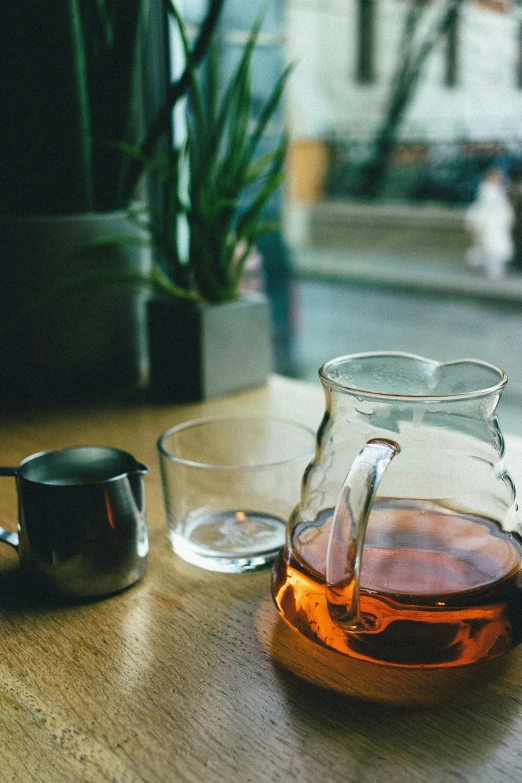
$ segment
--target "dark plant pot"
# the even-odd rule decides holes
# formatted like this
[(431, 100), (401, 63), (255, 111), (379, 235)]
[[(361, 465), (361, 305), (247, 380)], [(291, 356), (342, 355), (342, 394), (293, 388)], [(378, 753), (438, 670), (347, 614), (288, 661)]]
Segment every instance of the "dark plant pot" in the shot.
[(186, 300), (152, 299), (148, 304), (150, 380), (150, 395), (155, 401), (170, 402), (185, 402), (202, 400), (265, 384), (271, 369), (272, 357), (270, 307), (267, 298), (261, 294), (245, 294), (236, 301), (213, 305), (199, 305)]
[[(0, 345), (0, 400), (26, 400), (49, 401), (72, 400), (133, 393), (145, 384), (147, 376), (146, 295), (119, 285), (107, 285), (81, 289), (59, 295), (23, 317), (2, 338)], [(137, 231), (122, 212), (60, 216), (0, 219), (0, 306), (3, 328), (34, 296), (49, 291), (60, 279), (80, 277), (86, 273), (113, 271), (146, 270), (151, 262), (149, 249), (123, 244), (93, 247), (93, 241), (118, 236), (135, 235)]]

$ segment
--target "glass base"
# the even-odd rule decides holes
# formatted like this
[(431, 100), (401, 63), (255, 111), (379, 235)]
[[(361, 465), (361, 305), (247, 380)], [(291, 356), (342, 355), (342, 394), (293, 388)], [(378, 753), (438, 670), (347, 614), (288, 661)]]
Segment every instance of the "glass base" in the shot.
[(260, 512), (237, 510), (228, 510), (220, 512), (203, 513), (191, 521), (183, 536), (176, 532), (173, 525), (169, 532), (169, 537), (174, 551), (186, 561), (208, 570), (224, 572), (238, 572), (254, 570), (272, 564), (285, 542), (286, 522), (278, 517)]

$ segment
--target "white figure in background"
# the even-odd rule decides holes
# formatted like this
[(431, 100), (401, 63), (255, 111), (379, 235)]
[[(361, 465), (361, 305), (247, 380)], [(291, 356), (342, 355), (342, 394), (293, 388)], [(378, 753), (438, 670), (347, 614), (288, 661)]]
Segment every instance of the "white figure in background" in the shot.
[(476, 199), (466, 212), (465, 223), (473, 241), (473, 246), (467, 251), (467, 260), (470, 265), (476, 267), (483, 267), (487, 276), (492, 279), (499, 279), (505, 275), (507, 265), (514, 257), (514, 246), (512, 233), (515, 217), (507, 192), (504, 175), (499, 169), (493, 168), (487, 171), (479, 187)]

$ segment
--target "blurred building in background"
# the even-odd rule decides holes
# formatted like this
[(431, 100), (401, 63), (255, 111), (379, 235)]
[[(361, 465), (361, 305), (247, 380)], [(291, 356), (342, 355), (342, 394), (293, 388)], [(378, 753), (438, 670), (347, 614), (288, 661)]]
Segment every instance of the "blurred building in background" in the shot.
[(375, 142), (393, 115), (398, 72), (420, 55), (420, 67), (394, 129), (394, 147), (378, 194), (370, 194), (393, 200), (436, 201), (453, 204), (468, 203), (473, 196), (481, 170), (493, 160), (508, 171), (522, 156), (520, 121), (522, 114), (522, 26), (519, 6), (500, 0), (436, 0), (432, 4), (419, 0), (288, 0), (287, 32), (289, 56), (298, 63), (289, 91), (289, 120), (292, 137), (292, 194), (295, 201), (312, 201), (321, 193), (336, 198), (356, 195), (361, 188), (360, 169), (375, 155)]

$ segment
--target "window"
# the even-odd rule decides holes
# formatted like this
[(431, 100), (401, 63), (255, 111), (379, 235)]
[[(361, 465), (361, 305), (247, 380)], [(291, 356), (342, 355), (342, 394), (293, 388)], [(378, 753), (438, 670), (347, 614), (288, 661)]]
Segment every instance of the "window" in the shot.
[(522, 22), (518, 22), (517, 35), (517, 51), (518, 55), (517, 60), (517, 87), (522, 88)]
[(453, 10), (449, 20), (448, 29), (446, 37), (446, 51), (445, 74), (444, 82), (447, 87), (454, 87), (458, 84), (459, 68), (459, 40), (460, 18), (460, 9), (456, 6)]
[(358, 40), (357, 63), (357, 81), (361, 84), (368, 84), (372, 83), (376, 80), (375, 65), (375, 30), (376, 8), (376, 0), (358, 0)]

